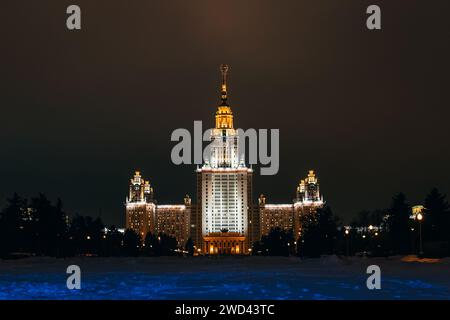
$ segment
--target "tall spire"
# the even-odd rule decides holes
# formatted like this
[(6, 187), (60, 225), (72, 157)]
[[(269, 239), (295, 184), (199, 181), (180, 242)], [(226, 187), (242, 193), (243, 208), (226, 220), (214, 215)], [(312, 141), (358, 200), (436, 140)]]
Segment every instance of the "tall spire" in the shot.
[(222, 76), (221, 95), (222, 105), (225, 106), (227, 105), (227, 76), (229, 68), (229, 66), (225, 64), (222, 64), (220, 67), (221, 72)]
[(222, 101), (217, 110), (216, 115), (216, 129), (233, 129), (233, 115), (230, 107), (227, 102), (227, 77), (229, 69), (229, 66), (223, 63), (220, 67), (222, 77), (221, 92), (221, 99)]

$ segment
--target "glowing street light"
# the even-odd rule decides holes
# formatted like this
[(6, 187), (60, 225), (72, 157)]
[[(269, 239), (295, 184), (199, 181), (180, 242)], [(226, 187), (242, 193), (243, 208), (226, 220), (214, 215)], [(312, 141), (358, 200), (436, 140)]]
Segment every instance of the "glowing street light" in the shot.
[(422, 215), (424, 210), (425, 209), (423, 205), (417, 205), (412, 207), (412, 213), (415, 218), (420, 214)]
[(423, 249), (422, 234), (422, 230), (421, 232), (422, 226), (421, 228), (423, 218), (424, 206), (421, 205), (417, 205), (412, 207), (412, 211), (414, 218), (418, 221), (419, 227), (419, 256), (422, 256), (423, 254)]
[(349, 230), (347, 227), (344, 232), (345, 233), (346, 243), (346, 255), (349, 256)]

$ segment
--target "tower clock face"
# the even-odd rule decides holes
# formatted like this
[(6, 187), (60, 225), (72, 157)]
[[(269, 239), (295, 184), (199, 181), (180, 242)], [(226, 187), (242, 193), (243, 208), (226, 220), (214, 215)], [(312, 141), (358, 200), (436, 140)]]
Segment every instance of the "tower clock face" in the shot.
[(134, 188), (135, 191), (138, 191), (139, 189), (139, 185), (135, 185)]

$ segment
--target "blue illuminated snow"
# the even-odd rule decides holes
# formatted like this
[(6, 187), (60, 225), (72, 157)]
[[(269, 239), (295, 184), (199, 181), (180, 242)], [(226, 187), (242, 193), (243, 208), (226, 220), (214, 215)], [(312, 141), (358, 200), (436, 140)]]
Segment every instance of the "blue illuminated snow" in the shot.
[[(26, 259), (19, 261), (0, 261), (0, 299), (191, 299), (309, 299), (318, 300), (341, 299), (450, 299), (449, 265), (404, 264), (396, 260), (371, 260), (353, 259), (351, 263), (342, 261), (336, 258), (331, 259), (303, 260), (291, 258), (250, 257), (244, 258), (222, 257), (218, 259), (167, 257), (163, 258), (82, 258), (66, 260), (60, 259)], [(365, 271), (366, 265), (379, 263), (382, 271), (382, 290), (368, 290), (366, 286), (367, 275)], [(78, 264), (82, 271), (81, 290), (68, 290), (66, 286), (67, 276), (64, 269), (70, 264)]]

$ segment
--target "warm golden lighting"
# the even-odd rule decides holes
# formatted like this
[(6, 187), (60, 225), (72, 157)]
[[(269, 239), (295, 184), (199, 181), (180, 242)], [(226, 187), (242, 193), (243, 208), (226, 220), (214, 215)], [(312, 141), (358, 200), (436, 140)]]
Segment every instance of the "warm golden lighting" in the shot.
[(309, 172), (307, 178), (306, 178), (308, 183), (317, 183), (317, 179), (315, 175), (314, 170), (309, 170)]
[(233, 115), (230, 107), (227, 102), (227, 74), (229, 69), (228, 65), (223, 64), (220, 69), (222, 74), (221, 97), (222, 102), (217, 111), (215, 116), (216, 120), (216, 129), (233, 129)]
[(415, 214), (415, 216), (419, 214), (423, 213), (424, 209), (424, 206), (422, 205), (417, 205), (412, 207), (412, 212), (414, 216)]
[(215, 116), (216, 120), (216, 129), (233, 129), (233, 117), (231, 109), (229, 106), (219, 106)]
[(420, 221), (423, 219), (423, 214), (425, 209), (423, 205), (417, 205), (412, 207), (412, 213), (414, 218)]

